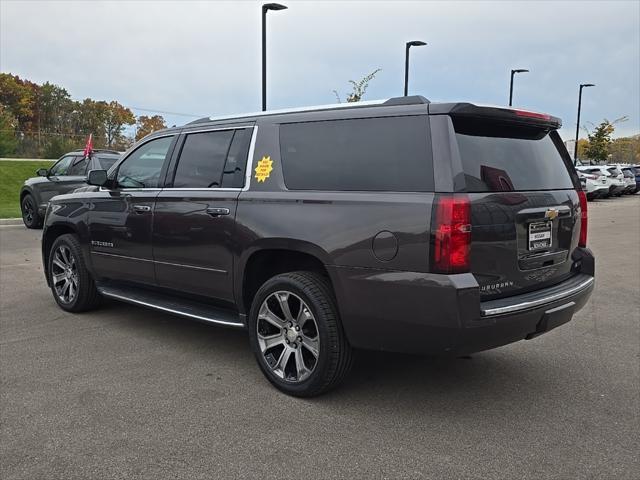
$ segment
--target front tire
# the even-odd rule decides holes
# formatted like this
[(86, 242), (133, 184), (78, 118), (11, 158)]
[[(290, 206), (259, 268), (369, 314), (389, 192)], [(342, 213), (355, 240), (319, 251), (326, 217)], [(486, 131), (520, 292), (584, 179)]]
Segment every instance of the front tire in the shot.
[(248, 321), (250, 343), (262, 372), (275, 387), (287, 394), (302, 397), (309, 397), (321, 394), (337, 386), (347, 374), (352, 362), (352, 351), (342, 328), (331, 287), (325, 277), (312, 272), (292, 272), (275, 276), (264, 283), (255, 295)]
[(55, 300), (62, 309), (74, 313), (85, 311), (95, 308), (99, 303), (100, 297), (93, 280), (86, 266), (79, 241), (75, 235), (71, 234), (60, 235), (53, 243), (48, 258), (48, 269), (49, 283)]
[(42, 227), (42, 219), (38, 212), (38, 209), (35, 201), (31, 193), (24, 196), (21, 202), (21, 206), (22, 218), (24, 223), (27, 228), (32, 229), (38, 229)]

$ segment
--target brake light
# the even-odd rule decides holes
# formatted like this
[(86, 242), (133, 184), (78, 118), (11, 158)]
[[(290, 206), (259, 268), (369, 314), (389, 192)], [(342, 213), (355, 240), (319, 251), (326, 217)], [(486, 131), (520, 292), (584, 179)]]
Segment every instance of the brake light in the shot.
[(432, 262), (433, 270), (439, 273), (459, 273), (468, 272), (470, 267), (469, 254), (471, 235), (470, 202), (467, 195), (448, 195), (438, 197), (435, 209), (435, 219), (433, 228), (434, 236)]
[(584, 191), (578, 191), (579, 203), (581, 212), (580, 221), (580, 233), (578, 246), (582, 247), (586, 247), (587, 245), (588, 215), (587, 204), (587, 200), (586, 195)]
[(545, 120), (550, 120), (551, 116), (547, 114), (535, 112), (524, 110), (515, 110), (516, 115), (523, 117), (533, 118)]

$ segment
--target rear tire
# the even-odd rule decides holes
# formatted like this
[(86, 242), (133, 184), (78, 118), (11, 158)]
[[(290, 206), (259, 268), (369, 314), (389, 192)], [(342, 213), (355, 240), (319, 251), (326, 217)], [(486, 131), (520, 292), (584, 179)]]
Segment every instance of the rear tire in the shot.
[(300, 397), (309, 397), (319, 395), (337, 386), (347, 374), (352, 364), (352, 350), (343, 331), (331, 286), (323, 276), (313, 272), (300, 271), (277, 275), (265, 282), (255, 295), (248, 321), (250, 343), (262, 372), (275, 387), (287, 394)]
[(24, 196), (21, 202), (21, 206), (22, 218), (24, 223), (27, 228), (32, 229), (38, 229), (42, 227), (42, 219), (38, 212), (38, 209), (35, 201), (31, 193)]
[(53, 243), (48, 258), (48, 270), (49, 282), (54, 298), (60, 307), (64, 310), (75, 313), (90, 310), (99, 305), (101, 299), (94, 282), (86, 266), (79, 241), (75, 235), (71, 234), (60, 235)]

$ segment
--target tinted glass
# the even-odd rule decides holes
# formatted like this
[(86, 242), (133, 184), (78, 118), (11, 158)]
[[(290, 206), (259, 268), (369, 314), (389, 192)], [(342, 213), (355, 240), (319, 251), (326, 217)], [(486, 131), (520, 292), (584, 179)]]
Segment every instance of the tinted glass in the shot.
[(68, 170), (71, 163), (76, 157), (71, 156), (65, 156), (54, 165), (50, 170), (49, 175), (54, 176), (66, 175)]
[(161, 171), (170, 146), (174, 137), (164, 137), (158, 139), (152, 140), (146, 143), (133, 152), (120, 166), (118, 170), (117, 179), (118, 186), (122, 188), (154, 188), (158, 186)]
[(555, 142), (550, 134), (539, 129), (498, 124), (492, 124), (486, 121), (453, 120), (468, 192), (550, 190), (574, 188), (570, 175), (561, 153), (559, 139)]
[(280, 125), (281, 154), (284, 177), (287, 188), (297, 190), (388, 191), (428, 191), (433, 189), (433, 171), (428, 145), (428, 129), (426, 117), (422, 116), (399, 117), (341, 120)]
[(222, 186), (226, 188), (243, 188), (245, 179), (245, 170), (252, 133), (252, 129), (243, 129), (241, 130), (236, 130), (229, 151), (223, 174)]
[(173, 184), (174, 188), (215, 188), (221, 186), (222, 176), (227, 155), (234, 134), (233, 130), (196, 133), (187, 135), (183, 145), (177, 167)]
[(89, 162), (89, 158), (79, 157), (74, 157), (74, 160), (71, 165), (67, 172), (67, 175), (72, 176), (85, 176), (87, 168)]
[(105, 170), (109, 170), (118, 159), (120, 157), (98, 157), (98, 162), (101, 168)]

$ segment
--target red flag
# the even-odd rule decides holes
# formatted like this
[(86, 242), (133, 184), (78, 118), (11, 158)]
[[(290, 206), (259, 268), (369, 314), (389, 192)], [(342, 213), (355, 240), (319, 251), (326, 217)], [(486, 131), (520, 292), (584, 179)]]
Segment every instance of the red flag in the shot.
[(92, 134), (90, 134), (87, 141), (84, 151), (83, 150), (84, 157), (86, 157), (90, 156), (93, 150)]

